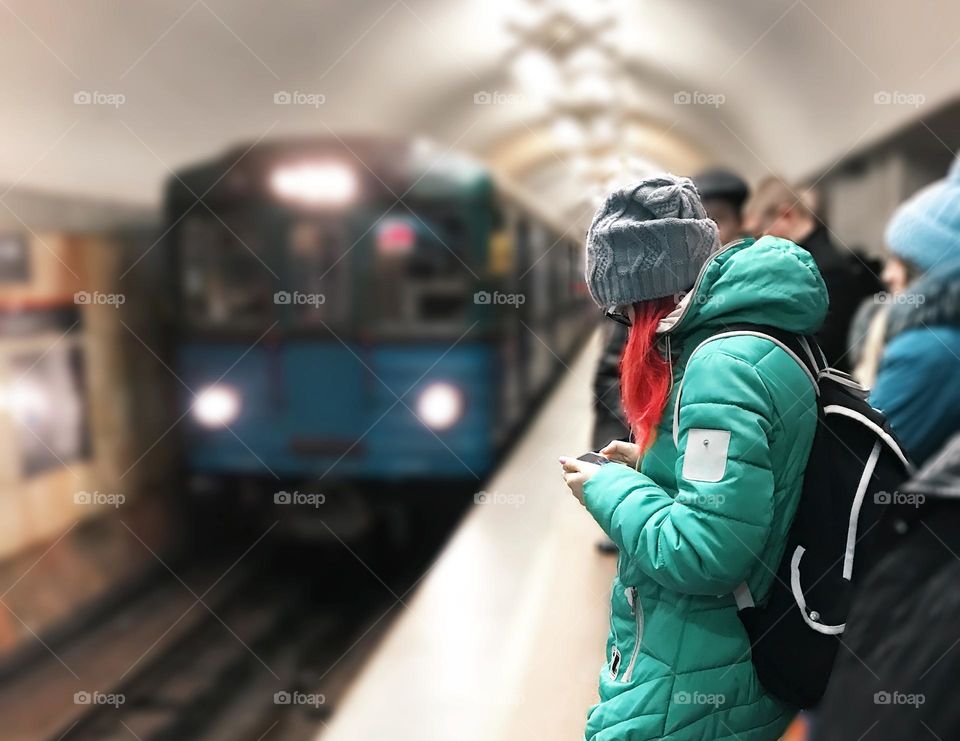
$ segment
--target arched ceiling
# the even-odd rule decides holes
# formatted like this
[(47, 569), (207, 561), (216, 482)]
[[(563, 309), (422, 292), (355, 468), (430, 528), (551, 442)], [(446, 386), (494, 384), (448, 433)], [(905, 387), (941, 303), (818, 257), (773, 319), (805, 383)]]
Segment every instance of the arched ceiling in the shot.
[[(0, 8), (3, 107), (0, 182), (154, 204), (168, 171), (242, 141), (296, 134), (369, 131), (430, 138), (439, 145), (473, 152), (567, 215), (584, 202), (589, 166), (577, 159), (563, 133), (548, 76), (521, 74), (523, 3), (482, 0), (141, 0), (136, 3), (109, 1), (2, 0)], [(611, 151), (591, 154), (615, 162), (627, 155), (651, 166), (688, 172), (712, 161), (732, 165), (754, 178), (775, 171), (791, 178), (812, 174), (955, 97), (960, 89), (960, 4), (923, 0), (908, 4), (883, 0), (599, 0), (575, 9), (547, 34), (554, 56), (599, 39), (616, 61), (615, 99), (593, 104), (614, 108), (618, 122)], [(98, 104), (80, 105), (73, 98), (82, 92), (124, 96), (122, 100), (97, 96)], [(300, 104), (275, 105), (275, 93), (301, 92)], [(540, 0), (532, 6), (565, 7), (565, 0)], [(589, 32), (595, 16), (605, 20), (601, 35)]]

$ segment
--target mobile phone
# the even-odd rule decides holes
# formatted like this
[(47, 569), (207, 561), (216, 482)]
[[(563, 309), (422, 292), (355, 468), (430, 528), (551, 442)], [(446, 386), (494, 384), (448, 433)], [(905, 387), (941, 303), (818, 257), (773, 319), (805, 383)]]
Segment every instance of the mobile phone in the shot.
[(594, 452), (587, 452), (576, 459), (598, 465), (602, 465), (610, 463), (611, 461), (604, 457)]

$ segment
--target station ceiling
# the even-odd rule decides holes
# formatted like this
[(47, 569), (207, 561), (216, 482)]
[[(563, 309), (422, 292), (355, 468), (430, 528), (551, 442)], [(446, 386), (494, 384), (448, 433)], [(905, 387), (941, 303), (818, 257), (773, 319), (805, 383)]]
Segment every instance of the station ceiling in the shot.
[(575, 215), (584, 203), (592, 163), (607, 160), (688, 172), (714, 161), (731, 165), (756, 178), (772, 171), (794, 178), (809, 176), (949, 102), (960, 90), (960, 4), (929, 0), (906, 3), (883, 0), (599, 0), (595, 3), (408, 0), (88, 0), (0, 0), (3, 108), (0, 182), (64, 193), (156, 204), (164, 178), (173, 170), (242, 142), (288, 135), (375, 132), (430, 139), (441, 151), (449, 147), (472, 152), (533, 191), (547, 205)]

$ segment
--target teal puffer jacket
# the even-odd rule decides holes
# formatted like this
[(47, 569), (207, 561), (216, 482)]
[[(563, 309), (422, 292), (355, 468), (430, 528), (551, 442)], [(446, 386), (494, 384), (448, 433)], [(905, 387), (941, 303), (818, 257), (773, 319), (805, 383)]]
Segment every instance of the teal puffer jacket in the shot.
[(779, 738), (795, 711), (763, 691), (751, 663), (749, 640), (737, 616), (733, 591), (745, 581), (755, 599), (762, 602), (772, 582), (798, 498), (816, 424), (816, 398), (812, 382), (794, 359), (769, 339), (740, 335), (710, 341), (686, 364), (696, 345), (734, 323), (766, 324), (797, 333), (814, 333), (824, 320), (828, 303), (826, 287), (809, 253), (787, 240), (767, 237), (727, 245), (706, 264), (691, 294), (661, 327), (671, 347), (674, 386), (655, 440), (637, 471), (619, 464), (604, 465), (585, 485), (585, 507), (621, 550), (611, 598), (611, 628), (599, 686), (600, 702), (589, 711), (585, 737), (590, 741), (658, 739), (765, 741)]

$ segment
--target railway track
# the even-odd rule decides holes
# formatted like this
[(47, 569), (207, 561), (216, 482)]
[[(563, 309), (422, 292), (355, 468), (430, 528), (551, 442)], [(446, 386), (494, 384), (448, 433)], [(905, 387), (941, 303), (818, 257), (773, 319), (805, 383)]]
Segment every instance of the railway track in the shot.
[[(154, 655), (145, 659), (118, 684), (102, 692), (81, 692), (75, 702), (89, 705), (89, 710), (56, 737), (66, 741), (121, 738), (131, 738), (131, 730), (140, 738), (158, 741), (200, 738), (224, 710), (232, 692), (248, 680), (257, 669), (271, 673), (263, 657), (272, 654), (296, 618), (296, 609), (303, 601), (292, 587), (264, 589), (257, 588), (258, 573), (254, 572), (239, 581), (225, 597), (210, 605), (210, 611), (189, 630)], [(207, 610), (201, 604), (192, 609)]]
[[(120, 682), (101, 691), (78, 693), (87, 711), (50, 737), (50, 741), (106, 741), (136, 738), (146, 741), (210, 741), (307, 738), (332, 710), (331, 693), (323, 691), (322, 680), (363, 631), (364, 625), (393, 602), (386, 590), (364, 589), (333, 601), (325, 585), (295, 576), (278, 579), (276, 572), (257, 569), (241, 576), (222, 598), (209, 602), (210, 610), (198, 604), (193, 609), (207, 611), (206, 615), (178, 637), (141, 661)], [(334, 695), (345, 680), (336, 678)]]

